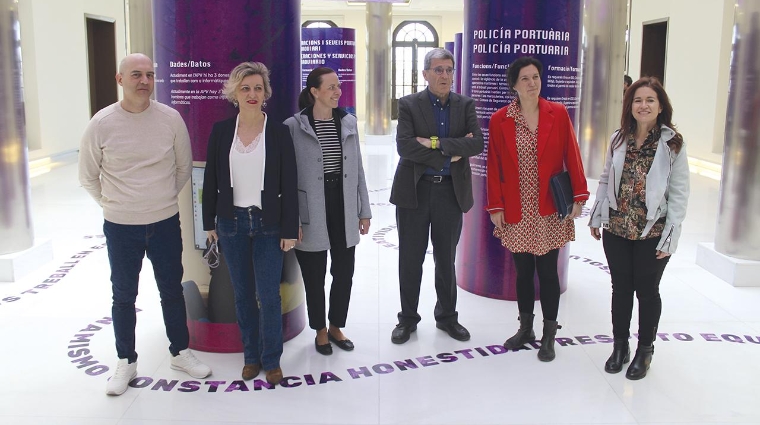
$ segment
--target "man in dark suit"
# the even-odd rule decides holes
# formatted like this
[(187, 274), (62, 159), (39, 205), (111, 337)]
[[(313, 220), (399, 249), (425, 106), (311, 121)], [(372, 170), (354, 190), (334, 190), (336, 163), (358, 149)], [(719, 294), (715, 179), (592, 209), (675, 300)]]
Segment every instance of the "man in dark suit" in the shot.
[(453, 339), (468, 341), (471, 335), (458, 321), (455, 264), (456, 247), (461, 233), (463, 214), (473, 206), (470, 165), (468, 158), (483, 151), (483, 139), (472, 99), (451, 92), (454, 58), (448, 50), (437, 48), (427, 53), (425, 57), (423, 75), (428, 84), (427, 90), (400, 98), (396, 144), (400, 159), (393, 182), (390, 202), (396, 205), (397, 227), (399, 238), (399, 275), (401, 310), (398, 314), (398, 324), (392, 333), (392, 342), (398, 344), (406, 343), (421, 318), (417, 312), (423, 264), (428, 246), (428, 238), (432, 239), (437, 301), (434, 312), (437, 327), (447, 332)]

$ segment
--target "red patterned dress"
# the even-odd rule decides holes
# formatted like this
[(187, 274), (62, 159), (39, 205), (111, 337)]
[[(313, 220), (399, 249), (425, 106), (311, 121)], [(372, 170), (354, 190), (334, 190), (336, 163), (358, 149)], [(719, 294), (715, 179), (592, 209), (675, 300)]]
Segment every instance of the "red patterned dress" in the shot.
[(521, 113), (521, 107), (517, 101), (513, 101), (507, 109), (507, 116), (515, 119), (516, 141), (518, 155), (521, 202), (522, 213), (520, 222), (514, 224), (506, 223), (505, 227), (494, 229), (493, 235), (500, 239), (503, 246), (514, 253), (531, 253), (538, 256), (543, 255), (554, 249), (564, 246), (567, 242), (575, 240), (575, 226), (573, 220), (560, 220), (556, 212), (547, 216), (540, 216), (539, 211), (539, 182), (537, 149), (538, 135), (530, 130), (525, 119)]

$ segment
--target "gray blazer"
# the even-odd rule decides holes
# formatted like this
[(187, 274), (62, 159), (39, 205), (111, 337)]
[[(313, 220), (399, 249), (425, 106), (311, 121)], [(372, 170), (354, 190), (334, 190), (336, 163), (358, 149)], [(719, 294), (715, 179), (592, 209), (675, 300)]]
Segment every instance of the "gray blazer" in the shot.
[[(307, 251), (322, 251), (331, 249), (327, 229), (322, 157), (322, 150), (317, 137), (310, 123), (308, 114), (313, 108), (307, 108), (284, 121), (290, 130), (295, 150), (298, 175), (298, 191), (299, 213), (303, 234), (302, 242), (297, 243), (296, 249)], [(359, 142), (356, 117), (336, 108), (333, 114), (340, 122), (340, 126), (343, 161), (342, 165), (343, 177), (342, 185), (343, 189), (346, 243), (348, 248), (357, 245), (360, 239), (359, 219), (371, 218), (370, 206)]]
[[(462, 156), (461, 160), (451, 163), (450, 168), (455, 196), (463, 213), (467, 211), (474, 205), (469, 158), (483, 152), (484, 142), (473, 99), (454, 93), (449, 93), (450, 111), (450, 122), (449, 137), (440, 139), (441, 149), (429, 149), (417, 142), (416, 137), (428, 138), (438, 133), (427, 89), (421, 92), (405, 96), (398, 101), (399, 114), (396, 143), (400, 158), (394, 178), (390, 198), (390, 202), (401, 208), (418, 208), (416, 185), (427, 168), (441, 169), (447, 156)], [(474, 137), (464, 137), (470, 132)]]

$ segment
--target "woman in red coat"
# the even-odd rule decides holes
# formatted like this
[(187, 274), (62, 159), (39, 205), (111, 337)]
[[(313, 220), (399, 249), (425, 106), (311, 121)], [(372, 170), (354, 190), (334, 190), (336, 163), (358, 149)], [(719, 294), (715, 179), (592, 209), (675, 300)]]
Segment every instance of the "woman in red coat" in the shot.
[[(567, 111), (563, 105), (540, 98), (542, 63), (533, 57), (520, 57), (508, 67), (507, 80), (510, 89), (518, 95), (510, 104), (493, 114), (490, 121), (487, 166), (488, 211), (495, 226), (494, 235), (501, 240), (502, 245), (512, 252), (517, 273), (517, 291), (520, 329), (503, 344), (507, 349), (516, 349), (536, 338), (533, 330), (534, 292), (533, 276), (537, 269), (540, 282), (540, 299), (544, 320), (543, 333), (538, 358), (542, 361), (551, 361), (555, 358), (554, 341), (558, 326), (557, 319), (560, 291), (557, 263), (560, 248), (575, 238), (574, 218), (578, 217), (589, 194), (575, 133)], [(569, 171), (575, 202), (572, 212), (564, 219), (559, 219), (550, 188), (550, 177), (565, 170)]]

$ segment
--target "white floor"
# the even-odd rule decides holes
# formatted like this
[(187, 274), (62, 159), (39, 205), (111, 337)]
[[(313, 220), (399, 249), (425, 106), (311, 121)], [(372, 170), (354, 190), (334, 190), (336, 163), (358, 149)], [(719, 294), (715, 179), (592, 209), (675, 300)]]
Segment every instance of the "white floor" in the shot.
[[(106, 396), (104, 389), (116, 360), (111, 327), (109, 269), (103, 244), (101, 212), (76, 182), (76, 165), (66, 165), (32, 180), (34, 226), (37, 237), (54, 241), (55, 260), (15, 283), (0, 283), (0, 423), (7, 424), (434, 424), (739, 424), (760, 424), (757, 406), (760, 382), (760, 288), (733, 288), (694, 264), (697, 242), (713, 242), (719, 183), (693, 174), (690, 206), (679, 250), (666, 270), (661, 287), (664, 307), (653, 365), (646, 379), (636, 382), (602, 371), (612, 346), (594, 336), (610, 334), (609, 312), (610, 276), (585, 260), (605, 262), (601, 244), (591, 239), (584, 218), (577, 220), (578, 240), (571, 245), (571, 252), (581, 258), (571, 262), (569, 288), (561, 300), (558, 358), (549, 364), (538, 362), (535, 350), (491, 354), (516, 329), (517, 303), (484, 298), (459, 290), (460, 321), (473, 333), (470, 342), (456, 342), (435, 328), (432, 313), (434, 302), (432, 258), (426, 261), (420, 312), (424, 318), (408, 343), (398, 346), (389, 341), (399, 307), (397, 283), (397, 251), (388, 246), (396, 242), (394, 208), (388, 202), (390, 182), (396, 161), (394, 146), (366, 146), (366, 166), (373, 205), (372, 229), (357, 248), (357, 268), (347, 334), (358, 347), (351, 353), (336, 350), (330, 358), (315, 353), (313, 332), (307, 329), (285, 345), (282, 367), (291, 384), (270, 389), (240, 384), (241, 354), (196, 353), (215, 370), (212, 376), (195, 384), (191, 377), (170, 369), (158, 298), (149, 266), (144, 267), (138, 313), (139, 380), (121, 397)], [(411, 359), (418, 367), (405, 370), (396, 363)]]

